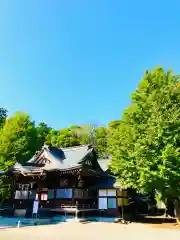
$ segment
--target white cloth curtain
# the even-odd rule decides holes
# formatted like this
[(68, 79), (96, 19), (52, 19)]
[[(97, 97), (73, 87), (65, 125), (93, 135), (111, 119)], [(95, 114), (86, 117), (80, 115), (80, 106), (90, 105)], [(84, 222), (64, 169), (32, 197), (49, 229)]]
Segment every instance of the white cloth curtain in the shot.
[(17, 190), (15, 193), (15, 199), (28, 199), (28, 193), (30, 192), (26, 191), (21, 191)]

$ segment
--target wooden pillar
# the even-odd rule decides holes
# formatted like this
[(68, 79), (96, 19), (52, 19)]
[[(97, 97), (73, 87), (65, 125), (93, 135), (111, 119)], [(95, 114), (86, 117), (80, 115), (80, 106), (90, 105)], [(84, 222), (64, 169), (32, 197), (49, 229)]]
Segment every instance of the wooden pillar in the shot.
[(74, 199), (74, 193), (76, 188), (78, 184), (78, 177), (75, 173), (72, 177), (73, 179), (73, 184), (71, 185), (72, 187), (72, 205), (74, 205), (75, 204)]
[(16, 187), (16, 183), (14, 175), (12, 178), (12, 191), (11, 202), (13, 209), (14, 207), (14, 202)]
[(78, 187), (83, 187), (84, 186), (84, 182), (82, 174), (82, 172), (80, 169), (78, 176)]

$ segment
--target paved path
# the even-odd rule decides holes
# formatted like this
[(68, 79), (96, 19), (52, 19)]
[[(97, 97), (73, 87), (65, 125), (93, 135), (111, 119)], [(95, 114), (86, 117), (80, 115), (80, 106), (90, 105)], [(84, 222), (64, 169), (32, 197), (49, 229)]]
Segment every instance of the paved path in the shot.
[(180, 239), (180, 230), (157, 229), (148, 227), (140, 224), (132, 224), (126, 225), (106, 223), (89, 223), (85, 224), (75, 223), (63, 223), (56, 225), (40, 226), (15, 229), (0, 230), (0, 240), (7, 240), (5, 239), (12, 240), (72, 240), (70, 239), (77, 240), (113, 240), (117, 239), (130, 240), (165, 240)]

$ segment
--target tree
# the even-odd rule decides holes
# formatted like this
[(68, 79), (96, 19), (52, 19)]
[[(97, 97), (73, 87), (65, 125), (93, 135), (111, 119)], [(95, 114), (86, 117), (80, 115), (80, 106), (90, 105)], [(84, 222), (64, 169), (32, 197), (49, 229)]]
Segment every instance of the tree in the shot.
[(7, 117), (7, 110), (3, 108), (0, 108), (0, 128), (2, 128), (4, 124)]
[(37, 134), (37, 147), (35, 148), (40, 149), (41, 149), (41, 148), (45, 142), (48, 134), (49, 134), (52, 129), (49, 127), (48, 127), (46, 123), (41, 122), (41, 124), (40, 122), (36, 128)]
[(45, 139), (45, 143), (48, 145), (52, 145), (53, 146), (58, 147), (58, 137), (60, 134), (58, 130), (55, 130), (51, 129), (47, 135)]
[(74, 125), (70, 127), (71, 131), (75, 133), (77, 136), (79, 140), (81, 145), (90, 144), (91, 142), (90, 132), (92, 128), (92, 126), (90, 125)]
[(69, 128), (64, 129), (60, 130), (60, 135), (58, 137), (58, 146), (61, 147), (71, 147), (80, 145), (80, 138), (79, 140), (78, 136), (75, 131), (73, 131)]
[(1, 157), (3, 157), (5, 162), (9, 162), (7, 161), (13, 162), (17, 161), (21, 163), (22, 163), (29, 159), (34, 153), (36, 149), (36, 143), (37, 139), (36, 134), (36, 129), (34, 124), (31, 120), (28, 114), (24, 113), (19, 113), (19, 112), (7, 119), (1, 131), (0, 138), (0, 153)]
[(111, 169), (117, 176), (117, 181), (125, 188), (134, 188), (141, 192), (151, 192), (155, 191), (165, 200), (170, 199), (179, 204), (180, 190), (180, 97), (179, 76), (174, 74), (170, 71), (166, 72), (160, 67), (150, 72), (146, 72), (137, 89), (132, 95), (132, 105), (126, 110), (124, 112), (121, 123), (117, 129), (111, 131), (109, 142), (109, 150), (112, 156), (111, 163)]
[(88, 144), (92, 143), (91, 142), (91, 135), (92, 125), (73, 125), (68, 128), (63, 129), (59, 130), (51, 130), (47, 136), (46, 137), (46, 143), (60, 148), (65, 147), (70, 147)]
[(118, 128), (120, 126), (121, 120), (114, 120), (110, 122), (109, 121), (108, 128), (112, 130), (113, 129)]
[[(22, 163), (26, 162), (25, 161), (30, 159), (34, 153), (36, 149), (36, 143), (37, 139), (36, 135), (36, 131), (34, 123), (26, 113), (16, 113), (16, 114), (6, 119), (5, 123), (2, 129), (1, 128), (0, 139), (0, 168), (1, 170), (5, 170), (12, 166), (16, 161)], [(1, 188), (0, 194), (1, 198), (5, 198), (9, 196), (10, 192), (8, 189), (10, 189), (10, 180), (5, 177), (4, 176), (1, 180), (0, 184), (1, 184), (0, 188)]]
[(102, 126), (98, 128), (97, 128), (95, 132), (95, 148), (97, 152), (99, 158), (106, 158), (108, 153), (107, 150), (107, 146), (108, 132), (107, 128), (106, 128)]
[(98, 127), (97, 128), (95, 124), (90, 124), (86, 125), (79, 125), (81, 126), (74, 125), (70, 127), (71, 131), (74, 131), (78, 138), (80, 142), (80, 144), (90, 144), (94, 146), (99, 158), (106, 158), (107, 156), (107, 148), (108, 130), (104, 126)]
[(80, 145), (80, 140), (77, 135), (75, 131), (73, 131), (69, 128), (64, 128), (66, 129), (56, 130), (51, 130), (47, 136), (46, 138), (46, 142), (49, 146), (50, 145), (60, 148), (71, 147)]

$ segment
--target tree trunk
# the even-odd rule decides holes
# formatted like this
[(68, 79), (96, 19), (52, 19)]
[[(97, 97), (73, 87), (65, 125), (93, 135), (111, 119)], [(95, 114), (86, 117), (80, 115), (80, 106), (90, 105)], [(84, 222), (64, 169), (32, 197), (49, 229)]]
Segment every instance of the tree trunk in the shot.
[(166, 217), (170, 216), (171, 217), (175, 217), (174, 203), (172, 199), (168, 199), (167, 201), (166, 199)]
[(178, 198), (176, 198), (176, 200), (175, 198), (173, 202), (174, 206), (174, 212), (177, 223), (180, 224), (180, 199)]

